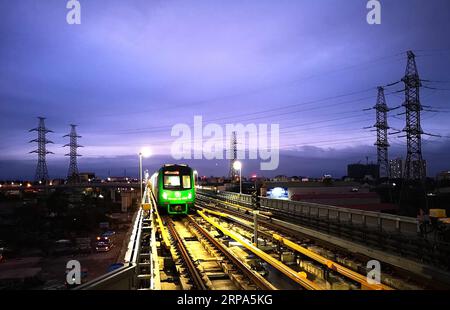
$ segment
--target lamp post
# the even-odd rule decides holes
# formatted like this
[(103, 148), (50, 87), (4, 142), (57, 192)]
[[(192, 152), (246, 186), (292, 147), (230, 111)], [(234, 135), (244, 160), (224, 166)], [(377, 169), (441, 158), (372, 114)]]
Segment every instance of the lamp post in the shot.
[(143, 193), (143, 174), (142, 161), (143, 157), (146, 158), (150, 156), (151, 156), (151, 151), (149, 148), (145, 147), (144, 149), (143, 147), (139, 153), (139, 170), (140, 188), (140, 197), (142, 203)]
[(239, 170), (239, 174), (240, 188), (240, 194), (242, 194), (242, 163), (239, 161), (235, 161), (233, 165), (233, 167), (235, 170)]
[(257, 174), (253, 174), (252, 176), (254, 179), (254, 184), (255, 192), (257, 192)]
[(195, 176), (195, 187), (197, 187), (198, 183), (198, 171), (196, 170), (194, 170), (193, 173)]
[(139, 172), (140, 188), (140, 198), (142, 202), (143, 191), (142, 180), (142, 158), (143, 156), (141, 152), (139, 154)]

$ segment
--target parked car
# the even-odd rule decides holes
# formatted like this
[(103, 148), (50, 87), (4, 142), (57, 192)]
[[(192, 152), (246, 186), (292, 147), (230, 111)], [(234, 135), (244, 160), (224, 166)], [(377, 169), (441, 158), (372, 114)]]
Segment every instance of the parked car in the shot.
[(102, 236), (103, 237), (112, 237), (116, 235), (116, 232), (114, 231), (107, 231), (103, 233)]
[(106, 252), (110, 251), (113, 246), (113, 245), (108, 243), (102, 242), (98, 242), (96, 245), (96, 251), (99, 252)]
[(113, 247), (113, 243), (111, 238), (107, 237), (97, 237), (95, 248), (97, 252), (108, 252)]

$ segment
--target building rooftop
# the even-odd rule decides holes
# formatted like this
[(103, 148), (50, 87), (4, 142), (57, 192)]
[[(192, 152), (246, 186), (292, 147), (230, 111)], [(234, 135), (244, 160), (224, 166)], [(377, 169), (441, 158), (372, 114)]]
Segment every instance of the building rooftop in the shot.
[(363, 186), (360, 183), (356, 182), (334, 181), (331, 184), (322, 182), (288, 182), (266, 181), (265, 184), (266, 187), (281, 187), (285, 188), (290, 187), (288, 188), (297, 187), (359, 187)]

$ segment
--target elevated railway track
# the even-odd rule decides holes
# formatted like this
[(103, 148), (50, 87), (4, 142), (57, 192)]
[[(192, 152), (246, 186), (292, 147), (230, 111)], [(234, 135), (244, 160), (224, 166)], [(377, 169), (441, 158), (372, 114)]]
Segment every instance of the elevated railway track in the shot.
[[(338, 233), (344, 229), (342, 227), (334, 228), (331, 224), (324, 230), (312, 223), (322, 219), (317, 219), (305, 221), (299, 221), (294, 213), (285, 213), (282, 208), (274, 211), (272, 207), (266, 209), (262, 200), (258, 218), (263, 225), (275, 231), (279, 231), (288, 236), (312, 239), (318, 244), (337, 252), (346, 252), (365, 261), (369, 258), (376, 259), (384, 263), (389, 273), (394, 273), (403, 278), (416, 280), (412, 282), (423, 283), (422, 287), (433, 288), (449, 288), (450, 275), (445, 267), (431, 265), (417, 258), (417, 252), (410, 255), (400, 250), (405, 244), (394, 246), (388, 250), (385, 246), (376, 246), (369, 242), (362, 242), (360, 238), (347, 237)], [(210, 209), (230, 214), (253, 221), (253, 209), (250, 202), (250, 196), (244, 195), (242, 200), (235, 199), (241, 195), (234, 193), (223, 193), (216, 195), (209, 193), (198, 195), (198, 202)], [(417, 240), (417, 234), (411, 233), (406, 234), (399, 232), (395, 233), (391, 231), (387, 232), (381, 231), (380, 234), (386, 233), (380, 242), (389, 243), (389, 236), (396, 235), (401, 238), (411, 238), (408, 240)], [(390, 220), (400, 221), (405, 220), (409, 223), (413, 219), (398, 217), (371, 212), (365, 216), (378, 216)], [(417, 244), (411, 241), (406, 246), (420, 247), (421, 241)], [(440, 248), (444, 250), (438, 257), (445, 256), (445, 246)], [(348, 210), (348, 212), (361, 213), (357, 210)], [(353, 227), (358, 235), (357, 227)], [(372, 234), (369, 229), (367, 235)], [(316, 207), (327, 207), (320, 205)], [(339, 212), (346, 212), (345, 209)], [(448, 256), (443, 258), (448, 260)], [(358, 226), (355, 222), (354, 226)]]
[[(309, 215), (321, 219), (299, 221), (297, 217), (299, 212), (291, 206), (283, 206), (278, 210), (269, 201), (262, 201), (255, 220), (255, 212), (248, 197), (225, 193), (198, 192), (195, 213), (182, 217), (172, 217), (160, 214), (150, 189), (146, 188), (140, 209), (136, 215), (123, 267), (81, 286), (76, 289), (131, 289), (144, 290), (175, 289), (200, 290), (221, 289), (268, 290), (290, 288), (314, 290), (331, 289), (371, 289), (378, 290), (448, 288), (449, 276), (444, 270), (415, 261), (408, 257), (393, 254), (373, 246), (372, 243), (362, 244), (342, 234), (345, 229), (329, 225), (316, 225), (318, 220), (323, 221), (323, 209), (316, 212), (310, 207)], [(382, 225), (380, 233), (396, 234), (413, 236), (413, 230), (408, 219), (379, 216), (378, 225)], [(381, 284), (368, 281), (366, 264), (369, 259), (378, 259), (382, 264)], [(365, 221), (372, 221), (374, 214), (365, 214)], [(390, 227), (393, 220), (395, 230), (387, 231), (383, 228)], [(352, 214), (353, 223), (356, 227), (356, 215)], [(332, 220), (330, 209), (327, 219)]]

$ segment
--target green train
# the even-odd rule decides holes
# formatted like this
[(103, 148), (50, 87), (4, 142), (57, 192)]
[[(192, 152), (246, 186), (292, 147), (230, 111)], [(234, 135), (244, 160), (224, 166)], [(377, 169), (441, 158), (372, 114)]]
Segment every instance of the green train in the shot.
[(196, 196), (195, 189), (195, 182), (193, 169), (186, 165), (176, 164), (166, 164), (150, 177), (150, 185), (155, 196), (158, 208), (163, 212), (172, 215), (188, 214), (194, 205)]

